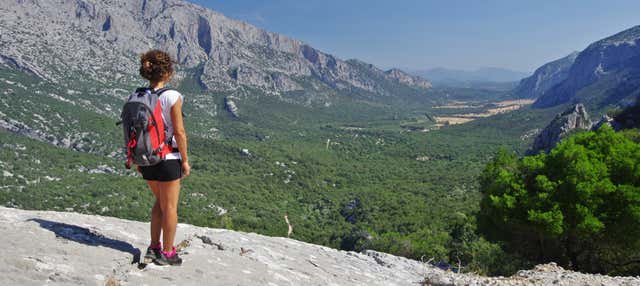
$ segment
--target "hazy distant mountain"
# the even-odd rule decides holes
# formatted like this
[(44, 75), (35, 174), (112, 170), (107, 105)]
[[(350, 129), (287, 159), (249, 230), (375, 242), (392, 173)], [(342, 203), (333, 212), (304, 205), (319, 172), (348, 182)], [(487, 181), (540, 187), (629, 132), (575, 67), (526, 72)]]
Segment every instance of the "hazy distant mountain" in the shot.
[(579, 53), (578, 52), (574, 52), (569, 55), (560, 59), (548, 63), (537, 69), (532, 76), (522, 79), (517, 87), (514, 91), (514, 96), (521, 98), (537, 98), (544, 94), (548, 90), (554, 86), (567, 78), (569, 74), (569, 70), (574, 62)]
[(127, 0), (117, 1), (117, 5), (109, 1), (87, 0), (65, 1), (35, 0), (31, 1), (12, 1), (0, 5), (0, 63), (32, 73), (42, 78), (55, 81), (77, 75), (90, 79), (120, 83), (137, 81), (137, 55), (150, 48), (160, 48), (168, 51), (176, 57), (181, 67), (180, 77), (194, 79), (201, 87), (213, 91), (229, 91), (244, 87), (256, 88), (271, 93), (277, 93), (300, 90), (330, 90), (357, 89), (381, 95), (395, 94), (390, 88), (396, 85), (427, 89), (431, 86), (429, 82), (416, 76), (412, 76), (398, 70), (384, 71), (372, 65), (356, 65), (317, 50), (303, 42), (261, 29), (244, 22), (230, 19), (219, 13), (182, 0)]
[(611, 104), (626, 105), (633, 101), (640, 93), (640, 26), (634, 27), (593, 43), (577, 55), (565, 78), (543, 93), (533, 105), (539, 108), (550, 107), (569, 102), (577, 102), (589, 104), (598, 108)]
[(529, 75), (529, 73), (501, 68), (491, 67), (485, 67), (474, 70), (463, 70), (443, 68), (440, 67), (431, 69), (411, 72), (414, 74), (424, 77), (437, 84), (457, 86), (466, 85), (470, 83), (501, 83), (518, 81), (523, 78)]

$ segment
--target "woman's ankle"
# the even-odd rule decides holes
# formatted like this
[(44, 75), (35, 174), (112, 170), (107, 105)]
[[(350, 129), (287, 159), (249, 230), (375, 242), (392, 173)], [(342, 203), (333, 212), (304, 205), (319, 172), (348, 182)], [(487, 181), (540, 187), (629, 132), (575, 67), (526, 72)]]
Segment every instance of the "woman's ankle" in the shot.
[(160, 242), (159, 241), (154, 243), (153, 240), (149, 246), (149, 248), (156, 250), (158, 250), (162, 249), (162, 243)]
[(176, 248), (172, 246), (169, 251), (168, 251), (164, 249), (162, 250), (163, 254), (167, 257), (172, 257), (176, 255), (177, 254), (176, 252)]

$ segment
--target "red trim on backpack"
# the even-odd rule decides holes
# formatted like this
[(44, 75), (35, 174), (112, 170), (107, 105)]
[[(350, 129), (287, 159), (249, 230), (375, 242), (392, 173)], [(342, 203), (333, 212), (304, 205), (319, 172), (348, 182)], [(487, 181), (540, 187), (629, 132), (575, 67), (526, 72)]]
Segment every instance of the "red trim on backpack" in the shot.
[(135, 138), (135, 134), (131, 134), (130, 137), (130, 139), (127, 145), (127, 161), (125, 164), (126, 168), (129, 169), (131, 168), (132, 158), (132, 150), (136, 147), (137, 143), (136, 139)]
[(168, 145), (165, 136), (165, 125), (162, 114), (162, 109), (161, 104), (159, 99), (154, 108), (154, 117), (156, 121), (155, 124), (149, 124), (149, 130), (150, 134), (157, 134), (157, 136), (150, 136), (151, 140), (151, 145), (154, 150), (156, 150), (156, 153), (160, 155), (163, 160), (167, 154), (171, 153), (172, 149), (169, 143)]

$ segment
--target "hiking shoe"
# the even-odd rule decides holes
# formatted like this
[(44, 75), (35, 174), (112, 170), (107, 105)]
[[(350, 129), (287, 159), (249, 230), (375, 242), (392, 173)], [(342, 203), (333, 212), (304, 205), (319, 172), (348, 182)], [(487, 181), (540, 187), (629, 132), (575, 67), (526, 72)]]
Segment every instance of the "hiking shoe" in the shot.
[(160, 244), (156, 246), (150, 246), (148, 247), (145, 255), (144, 256), (144, 262), (145, 264), (149, 264), (160, 258), (162, 255), (162, 248)]
[(159, 265), (169, 265), (178, 266), (182, 264), (182, 260), (178, 255), (175, 249), (175, 247), (174, 246), (171, 252), (169, 252), (161, 251), (161, 253), (160, 257), (154, 260), (155, 263)]

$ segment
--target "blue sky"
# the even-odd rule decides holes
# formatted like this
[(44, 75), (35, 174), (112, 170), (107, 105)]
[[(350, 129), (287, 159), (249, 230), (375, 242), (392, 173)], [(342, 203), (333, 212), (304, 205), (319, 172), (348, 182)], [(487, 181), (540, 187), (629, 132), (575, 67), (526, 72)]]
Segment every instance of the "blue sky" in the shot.
[(270, 0), (189, 0), (222, 13), (229, 17), (245, 21), (265, 29), (301, 40), (319, 49), (344, 59), (355, 58), (374, 64), (382, 68), (397, 67), (408, 69), (426, 69), (436, 67), (471, 69), (488, 66), (530, 71), (547, 62), (564, 56), (575, 50), (582, 50), (590, 43), (636, 25), (640, 24), (640, 1), (634, 0), (599, 1), (585, 0), (538, 0), (534, 1), (502, 0), (443, 0), (439, 1), (423, 0)]

